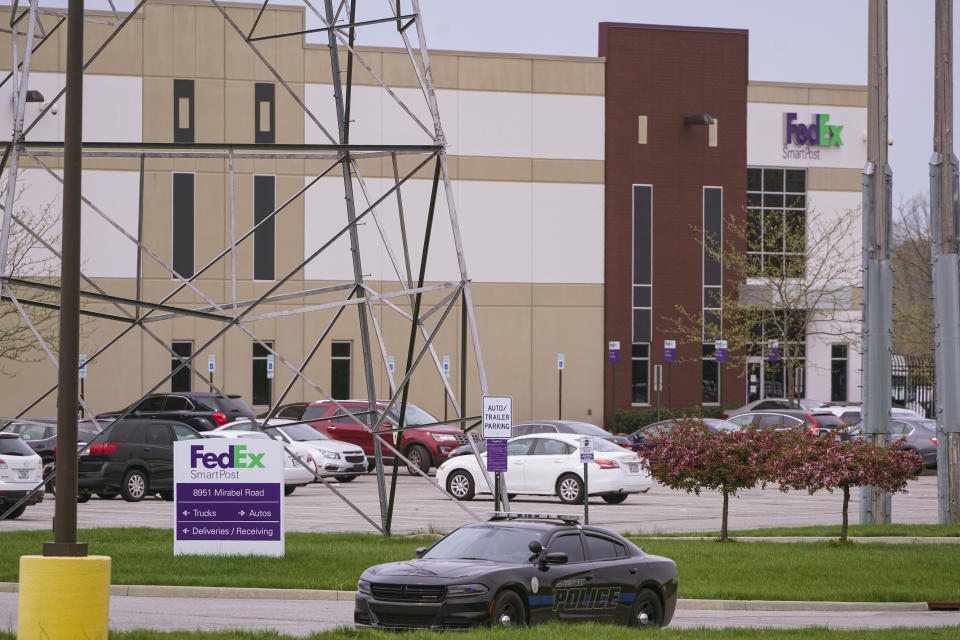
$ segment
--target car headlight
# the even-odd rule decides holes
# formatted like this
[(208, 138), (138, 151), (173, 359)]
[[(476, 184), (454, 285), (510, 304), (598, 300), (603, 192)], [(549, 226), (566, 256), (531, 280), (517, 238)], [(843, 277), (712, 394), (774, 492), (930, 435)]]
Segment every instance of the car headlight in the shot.
[(431, 433), (433, 439), (438, 442), (457, 442), (457, 436), (453, 434)]
[(368, 581), (360, 579), (358, 582), (357, 588), (358, 592), (369, 595), (371, 594), (370, 585)]
[(447, 598), (466, 597), (482, 595), (488, 591), (487, 587), (482, 584), (465, 584), (463, 585), (453, 585), (447, 587)]
[(323, 456), (327, 458), (334, 459), (341, 459), (340, 453), (327, 450), (321, 450)]

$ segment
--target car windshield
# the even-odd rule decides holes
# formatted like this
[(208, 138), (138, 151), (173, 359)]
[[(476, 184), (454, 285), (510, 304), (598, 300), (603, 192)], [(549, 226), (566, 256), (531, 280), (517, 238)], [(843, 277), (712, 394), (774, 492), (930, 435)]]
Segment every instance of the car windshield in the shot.
[[(312, 427), (303, 424), (282, 425), (282, 430), (291, 440), (298, 441), (325, 440), (329, 438)], [(276, 427), (270, 427), (267, 431), (278, 428)]]
[[(407, 405), (405, 415), (405, 426), (419, 426), (431, 424), (435, 424), (438, 420), (425, 411), (415, 406)], [(389, 415), (390, 419), (396, 423), (399, 419), (399, 409), (395, 408), (390, 411)]]
[(600, 427), (589, 423), (579, 422), (571, 422), (560, 426), (560, 431), (574, 433), (584, 435), (591, 435), (601, 437), (612, 435)]
[(533, 553), (529, 550), (529, 543), (535, 540), (543, 543), (543, 532), (519, 527), (487, 526), (468, 526), (456, 530), (438, 542), (422, 557), (426, 559), (463, 559), (518, 563), (527, 562)]

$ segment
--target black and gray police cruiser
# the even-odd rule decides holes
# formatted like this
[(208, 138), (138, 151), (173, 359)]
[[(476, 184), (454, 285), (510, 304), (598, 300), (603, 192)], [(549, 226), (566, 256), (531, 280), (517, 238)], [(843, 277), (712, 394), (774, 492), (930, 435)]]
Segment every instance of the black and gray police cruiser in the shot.
[(663, 626), (669, 624), (676, 608), (678, 589), (675, 563), (670, 559), (649, 554), (626, 539), (606, 529), (579, 524), (576, 516), (506, 513), (495, 513), (490, 521), (470, 524), (457, 529), (428, 548), (417, 549), (417, 559), (373, 566), (364, 571), (358, 582), (354, 619), (356, 625), (395, 629), (460, 629), (483, 625), (513, 627), (555, 620), (617, 623), (633, 626)]

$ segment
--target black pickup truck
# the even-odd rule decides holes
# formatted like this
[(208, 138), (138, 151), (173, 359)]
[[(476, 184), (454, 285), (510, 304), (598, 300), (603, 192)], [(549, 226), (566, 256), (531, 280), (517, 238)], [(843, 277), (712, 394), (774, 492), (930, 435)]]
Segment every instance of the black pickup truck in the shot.
[(184, 423), (199, 431), (209, 431), (242, 417), (249, 417), (254, 415), (253, 411), (241, 396), (201, 392), (184, 392), (180, 393), (158, 393), (147, 396), (130, 408), (122, 410), (98, 414), (96, 419), (115, 418), (125, 413), (129, 418), (175, 420)]

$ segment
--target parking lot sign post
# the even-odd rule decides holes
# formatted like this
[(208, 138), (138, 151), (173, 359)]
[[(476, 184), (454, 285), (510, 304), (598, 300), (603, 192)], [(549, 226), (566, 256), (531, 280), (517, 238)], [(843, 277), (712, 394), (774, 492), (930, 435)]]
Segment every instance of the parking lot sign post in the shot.
[(594, 449), (593, 438), (589, 436), (579, 437), (580, 458), (583, 463), (583, 494), (584, 516), (584, 524), (589, 524), (589, 501), (588, 478), (588, 471), (589, 463), (594, 460)]
[(500, 475), (508, 469), (507, 441), (512, 435), (512, 396), (482, 396), (482, 435), (487, 441), (487, 470), (495, 473), (493, 492), (495, 503), (495, 511), (500, 511), (501, 499), (505, 508), (509, 509), (509, 500), (505, 497), (506, 492)]
[(662, 365), (658, 364), (654, 366), (653, 389), (657, 394), (657, 420), (661, 420), (661, 404), (662, 382)]
[[(87, 377), (87, 368), (86, 364), (87, 356), (86, 354), (79, 354), (78, 358), (80, 365), (79, 369), (80, 391), (80, 399), (85, 402), (85, 380)], [(81, 404), (79, 411), (82, 418), (84, 414), (83, 404)]]
[(274, 354), (268, 354), (266, 362), (266, 379), (274, 379)]
[(728, 342), (725, 340), (715, 340), (715, 359), (718, 364), (718, 371), (717, 394), (718, 403), (721, 407), (723, 404), (722, 399), (723, 377), (723, 365), (728, 359)]
[(208, 362), (209, 382), (210, 392), (213, 393), (214, 391), (214, 373), (216, 369), (216, 357), (213, 353), (208, 356)]
[(667, 384), (668, 390), (668, 408), (672, 408), (672, 364), (676, 359), (676, 340), (664, 340), (664, 360), (667, 364), (668, 380)]
[[(450, 375), (450, 355), (444, 355), (442, 359), (442, 368), (444, 379), (449, 381)], [(446, 390), (446, 385), (442, 382), (441, 386), (442, 388), (442, 397), (444, 409), (444, 422), (448, 421), (448, 398)]]
[(557, 357), (557, 366), (559, 379), (558, 386), (558, 420), (562, 420), (562, 379), (565, 366), (565, 354), (559, 353)]
[(612, 399), (611, 416), (616, 412), (616, 366), (620, 359), (620, 341), (608, 341), (608, 359), (612, 366)]

